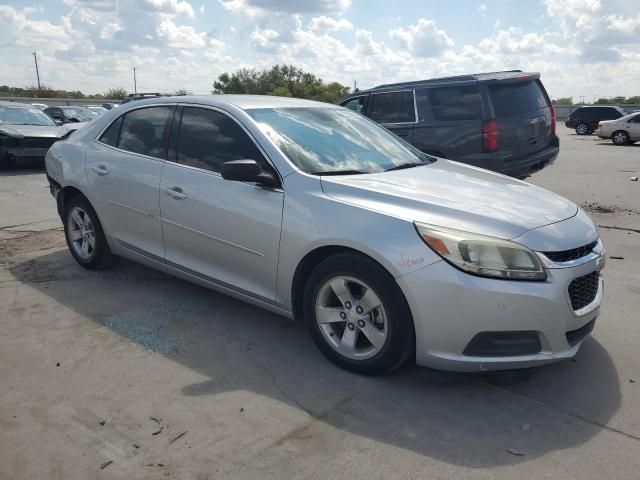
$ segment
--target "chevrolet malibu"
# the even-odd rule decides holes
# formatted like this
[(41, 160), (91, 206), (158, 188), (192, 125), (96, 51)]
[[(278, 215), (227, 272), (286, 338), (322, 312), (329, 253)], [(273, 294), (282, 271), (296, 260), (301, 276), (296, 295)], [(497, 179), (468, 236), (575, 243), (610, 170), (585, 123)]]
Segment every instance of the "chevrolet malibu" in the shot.
[(207, 97), (164, 97), (134, 102), (108, 112), (50, 149), (46, 157), (47, 176), (62, 220), (70, 254), (87, 269), (106, 269), (122, 256), (222, 292), (286, 316), (304, 319), (315, 345), (332, 363), (362, 374), (386, 374), (410, 359), (424, 366), (457, 371), (476, 371), (531, 367), (573, 357), (595, 324), (603, 293), (604, 248), (592, 220), (572, 202), (536, 186), (492, 172), (426, 155), (360, 114), (341, 107), (309, 101), (267, 96), (218, 95)]

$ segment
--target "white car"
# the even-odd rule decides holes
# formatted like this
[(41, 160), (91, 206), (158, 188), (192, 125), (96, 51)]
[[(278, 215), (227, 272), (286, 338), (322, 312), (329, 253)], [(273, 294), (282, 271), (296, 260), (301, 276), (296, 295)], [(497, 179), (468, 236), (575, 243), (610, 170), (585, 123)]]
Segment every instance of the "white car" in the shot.
[(369, 374), (389, 372), (412, 357), (420, 365), (442, 369), (476, 371), (531, 367), (573, 357), (596, 321), (603, 295), (604, 247), (593, 222), (578, 206), (554, 193), (503, 175), (424, 154), (363, 115), (335, 105), (275, 96), (215, 95), (203, 97), (161, 97), (131, 102), (100, 116), (63, 141), (56, 142), (46, 155), (47, 174), (63, 223), (70, 252), (80, 265), (89, 269), (107, 268), (120, 255), (288, 316), (304, 319), (317, 346), (329, 359), (348, 370)]
[(633, 143), (640, 140), (640, 112), (635, 112), (618, 119), (599, 122), (595, 134), (601, 138), (611, 139), (614, 144), (619, 145), (623, 145)]

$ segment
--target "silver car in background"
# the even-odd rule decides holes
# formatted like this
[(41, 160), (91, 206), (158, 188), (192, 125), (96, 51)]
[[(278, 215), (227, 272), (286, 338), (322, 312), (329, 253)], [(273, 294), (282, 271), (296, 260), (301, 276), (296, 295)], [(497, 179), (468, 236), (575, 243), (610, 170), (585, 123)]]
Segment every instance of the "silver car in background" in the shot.
[(47, 175), (62, 219), (70, 252), (79, 264), (90, 269), (106, 268), (120, 255), (290, 317), (303, 318), (317, 347), (333, 362), (352, 371), (367, 374), (387, 373), (412, 357), (420, 365), (462, 372), (530, 367), (572, 357), (595, 324), (603, 293), (604, 247), (590, 218), (575, 204), (555, 194), (513, 178), (426, 155), (358, 113), (337, 106), (296, 99), (261, 96), (216, 95), (208, 97), (164, 97), (134, 102), (110, 111), (51, 148), (46, 156)]
[(606, 121), (600, 121), (594, 133), (601, 138), (611, 139), (614, 144), (618, 145), (622, 145), (634, 143), (640, 140), (640, 112), (635, 112), (617, 119)]

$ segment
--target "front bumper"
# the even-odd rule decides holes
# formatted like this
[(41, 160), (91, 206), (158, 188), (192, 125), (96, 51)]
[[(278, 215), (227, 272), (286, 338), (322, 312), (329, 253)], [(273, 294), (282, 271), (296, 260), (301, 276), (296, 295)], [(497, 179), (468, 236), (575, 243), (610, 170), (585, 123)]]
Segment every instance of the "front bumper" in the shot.
[[(510, 281), (472, 276), (441, 261), (397, 279), (407, 299), (413, 314), (416, 336), (416, 360), (419, 365), (438, 369), (456, 371), (485, 371), (533, 367), (573, 357), (577, 353), (584, 336), (576, 338), (576, 332), (590, 332), (589, 324), (598, 316), (604, 285), (602, 275), (599, 280), (598, 293), (592, 303), (576, 312), (572, 308), (567, 286), (575, 279), (602, 268), (602, 253), (583, 263), (567, 268), (548, 268), (548, 278), (545, 282)], [(511, 356), (470, 356), (463, 353), (473, 338), (481, 332), (537, 332), (542, 349), (536, 354)]]

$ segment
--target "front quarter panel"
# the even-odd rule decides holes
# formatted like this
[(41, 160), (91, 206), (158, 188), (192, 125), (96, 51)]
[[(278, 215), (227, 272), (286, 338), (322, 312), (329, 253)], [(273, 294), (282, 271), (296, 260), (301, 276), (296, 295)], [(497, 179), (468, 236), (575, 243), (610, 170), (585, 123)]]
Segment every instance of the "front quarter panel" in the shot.
[(329, 198), (322, 191), (320, 179), (302, 174), (294, 174), (285, 178), (285, 196), (278, 276), (277, 302), (288, 310), (292, 308), (292, 283), (297, 266), (307, 254), (321, 247), (336, 246), (352, 249), (370, 257), (380, 264), (395, 278), (408, 274), (441, 260), (420, 238), (412, 222), (394, 217)]
[(72, 186), (84, 192), (87, 183), (86, 174), (84, 166), (85, 158), (83, 145), (79, 142), (73, 141), (72, 142), (71, 138), (54, 143), (45, 156), (45, 163), (47, 174), (62, 187)]

